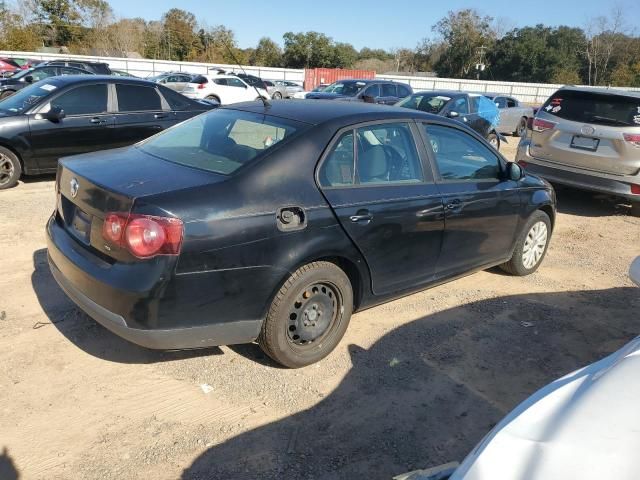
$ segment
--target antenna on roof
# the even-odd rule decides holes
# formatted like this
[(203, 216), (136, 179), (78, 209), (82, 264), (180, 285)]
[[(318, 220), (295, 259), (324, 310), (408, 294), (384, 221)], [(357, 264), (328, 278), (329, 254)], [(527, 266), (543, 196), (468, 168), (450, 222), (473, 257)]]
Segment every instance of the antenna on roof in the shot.
[[(234, 61), (244, 74), (248, 76), (246, 72), (238, 60), (230, 47), (226, 41), (223, 41), (223, 43), (230, 55)], [(255, 85), (250, 85), (254, 88), (258, 95), (258, 97), (262, 102), (265, 108), (269, 108), (271, 105), (267, 98), (263, 97), (260, 92)]]

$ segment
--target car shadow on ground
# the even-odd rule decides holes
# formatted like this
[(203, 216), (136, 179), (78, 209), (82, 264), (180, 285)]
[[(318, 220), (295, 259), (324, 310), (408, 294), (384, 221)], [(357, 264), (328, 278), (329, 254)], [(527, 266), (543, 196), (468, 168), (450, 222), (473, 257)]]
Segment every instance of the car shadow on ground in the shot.
[(565, 214), (577, 216), (590, 217), (599, 217), (619, 215), (630, 215), (630, 204), (622, 199), (608, 195), (602, 194), (556, 185), (553, 185), (556, 191), (558, 204), (558, 211)]
[[(48, 322), (52, 324), (67, 338), (82, 350), (96, 357), (115, 362), (121, 363), (142, 364), (171, 361), (202, 356), (222, 354), (221, 350), (216, 347), (193, 350), (171, 351), (160, 351), (143, 348), (124, 340), (103, 327), (85, 314), (70, 300), (57, 284), (50, 271), (47, 259), (47, 249), (40, 249), (33, 253), (33, 262), (32, 285), (41, 306), (48, 318)], [(39, 322), (33, 328), (45, 327), (49, 323)]]
[(2, 453), (0, 453), (0, 480), (18, 480), (20, 476), (19, 472), (11, 457), (8, 452), (7, 448), (3, 447)]
[[(48, 174), (28, 176), (23, 176), (20, 180), (21, 183), (29, 184), (34, 183), (46, 182), (55, 181), (56, 177), (56, 173), (52, 173)], [(21, 184), (18, 184), (18, 188), (19, 186)]]
[[(630, 314), (640, 307), (640, 288), (614, 288), (606, 290), (529, 294), (482, 300), (426, 316), (393, 330), (367, 349), (354, 345), (348, 346), (352, 367), (336, 389), (312, 408), (237, 436), (207, 450), (182, 472), (182, 480), (211, 479), (253, 479), (312, 478), (316, 480), (356, 479), (388, 479), (403, 472), (463, 459), (480, 439), (509, 411), (539, 388), (561, 376), (601, 358), (621, 347), (640, 332), (640, 317)], [(309, 368), (332, 368), (329, 359)]]

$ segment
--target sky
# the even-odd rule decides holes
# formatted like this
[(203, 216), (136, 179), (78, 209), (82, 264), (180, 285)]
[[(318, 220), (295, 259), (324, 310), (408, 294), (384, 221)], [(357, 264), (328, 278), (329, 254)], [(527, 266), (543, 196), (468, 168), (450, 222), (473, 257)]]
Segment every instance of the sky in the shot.
[(259, 1), (249, 0), (137, 0), (108, 0), (117, 16), (124, 17), (141, 17), (147, 20), (159, 20), (162, 14), (171, 8), (180, 8), (194, 13), (199, 22), (211, 26), (222, 24), (235, 32), (239, 47), (246, 48), (255, 46), (261, 37), (266, 36), (281, 44), (284, 32), (319, 31), (331, 37), (336, 41), (350, 43), (357, 49), (364, 47), (389, 49), (397, 47), (415, 47), (421, 39), (433, 35), (430, 27), (451, 10), (474, 8), (484, 15), (489, 15), (499, 20), (501, 25), (507, 29), (540, 23), (554, 25), (584, 26), (589, 18), (608, 14), (615, 4), (632, 13), (625, 18), (628, 24), (637, 34), (640, 29), (639, 0), (539, 0), (535, 1), (487, 0), (473, 2), (458, 0), (437, 1), (431, 0), (412, 1), (404, 0), (366, 0), (357, 2), (348, 0), (318, 0), (314, 1), (292, 0)]

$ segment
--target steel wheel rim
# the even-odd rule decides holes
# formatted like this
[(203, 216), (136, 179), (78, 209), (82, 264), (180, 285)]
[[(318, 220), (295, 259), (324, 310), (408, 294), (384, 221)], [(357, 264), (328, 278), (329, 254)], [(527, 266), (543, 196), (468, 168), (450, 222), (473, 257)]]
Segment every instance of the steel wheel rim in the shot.
[(342, 309), (342, 297), (339, 291), (333, 284), (326, 282), (317, 282), (308, 286), (299, 293), (290, 308), (287, 329), (287, 338), (290, 344), (298, 348), (319, 344), (331, 332)]
[(0, 153), (0, 185), (3, 185), (9, 182), (13, 177), (15, 170), (13, 163), (6, 155)]
[(546, 249), (548, 238), (548, 229), (546, 223), (539, 221), (532, 226), (527, 235), (523, 249), (522, 258), (522, 262), (526, 269), (532, 269), (539, 263)]

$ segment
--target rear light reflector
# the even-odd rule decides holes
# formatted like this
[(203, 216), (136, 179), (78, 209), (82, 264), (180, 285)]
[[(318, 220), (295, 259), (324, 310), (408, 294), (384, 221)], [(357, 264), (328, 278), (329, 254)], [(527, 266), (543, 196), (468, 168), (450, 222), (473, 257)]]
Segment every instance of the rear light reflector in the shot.
[(636, 147), (640, 147), (640, 134), (636, 134), (624, 133), (623, 136), (625, 141), (629, 142), (630, 143), (634, 146)]
[(205, 89), (205, 83), (199, 83), (197, 88), (200, 89)]
[(534, 118), (533, 122), (532, 129), (537, 132), (543, 132), (547, 130), (553, 129), (556, 125), (556, 123), (538, 118)]
[(104, 239), (115, 245), (125, 248), (133, 255), (139, 258), (149, 258), (159, 255), (178, 255), (180, 251), (183, 237), (183, 222), (178, 218), (120, 213), (108, 213), (105, 217), (102, 232)]
[(519, 165), (523, 167), (527, 167), (527, 162), (521, 160), (517, 162), (518, 164)]
[(631, 193), (633, 194), (640, 195), (640, 185), (632, 184), (631, 187)]

